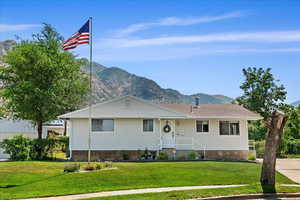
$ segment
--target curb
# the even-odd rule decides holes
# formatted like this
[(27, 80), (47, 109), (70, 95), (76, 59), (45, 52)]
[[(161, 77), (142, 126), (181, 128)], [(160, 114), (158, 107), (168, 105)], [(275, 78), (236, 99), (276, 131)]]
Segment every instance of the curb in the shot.
[(241, 195), (225, 196), (213, 197), (203, 198), (189, 199), (192, 200), (236, 200), (261, 199), (267, 198), (271, 199), (284, 198), (296, 198), (300, 197), (300, 193), (279, 193), (273, 194), (275, 193), (267, 193), (265, 194), (261, 193), (259, 194), (249, 194)]

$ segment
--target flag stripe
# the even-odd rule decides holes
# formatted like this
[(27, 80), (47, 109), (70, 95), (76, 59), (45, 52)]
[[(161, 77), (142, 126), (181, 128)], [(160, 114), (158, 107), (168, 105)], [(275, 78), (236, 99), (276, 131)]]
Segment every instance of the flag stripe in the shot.
[(75, 33), (68, 39), (62, 44), (62, 48), (65, 50), (73, 49), (77, 47), (78, 45), (85, 44), (89, 44), (90, 40), (89, 27), (89, 21), (87, 21), (79, 30), (79, 31)]

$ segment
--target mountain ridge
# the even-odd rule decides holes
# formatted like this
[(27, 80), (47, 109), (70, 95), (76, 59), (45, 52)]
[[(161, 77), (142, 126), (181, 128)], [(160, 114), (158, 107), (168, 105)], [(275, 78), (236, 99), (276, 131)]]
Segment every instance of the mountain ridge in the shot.
[(300, 105), (300, 100), (296, 101), (292, 103), (291, 104), (291, 105), (296, 106)]
[[(111, 67), (107, 67), (96, 62), (93, 62), (93, 74), (92, 78), (93, 84), (93, 92), (94, 102), (102, 102), (116, 97), (128, 95), (136, 96), (137, 97), (159, 103), (194, 103), (196, 97), (200, 99), (200, 104), (219, 104), (230, 103), (232, 100), (232, 98), (219, 94), (211, 95), (203, 93), (198, 93), (190, 95), (185, 95), (174, 89), (170, 88), (163, 88), (153, 80), (140, 76), (130, 73), (123, 69), (115, 66)], [(6, 54), (16, 43), (15, 41), (11, 40), (0, 42), (0, 55)], [(82, 67), (83, 70), (89, 75), (89, 65), (87, 65)], [(83, 60), (88, 61), (88, 60), (83, 58)]]
[[(95, 62), (93, 64), (93, 77), (94, 93), (95, 101), (99, 102), (107, 100), (116, 97), (120, 96), (129, 95), (136, 96), (148, 100), (156, 102), (165, 103), (194, 103), (196, 97), (200, 99), (200, 104), (224, 104), (232, 102), (232, 98), (226, 96), (221, 94), (217, 94), (213, 95), (202, 93), (198, 93), (190, 95), (185, 95), (174, 89), (170, 88), (163, 88), (158, 84), (154, 81), (145, 77), (138, 76), (123, 69), (115, 66), (111, 67), (107, 67)], [(88, 72), (89, 68), (86, 66), (82, 68)]]

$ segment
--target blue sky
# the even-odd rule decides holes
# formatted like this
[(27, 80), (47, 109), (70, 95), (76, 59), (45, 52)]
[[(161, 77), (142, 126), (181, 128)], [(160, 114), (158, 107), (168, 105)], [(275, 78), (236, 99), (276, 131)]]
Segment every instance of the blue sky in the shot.
[[(249, 67), (271, 67), (276, 78), (281, 80), (288, 92), (287, 102), (290, 103), (300, 99), (300, 1), (294, 0), (279, 1), (245, 0), (241, 1), (231, 0), (223, 0), (213, 1), (205, 0), (167, 1), (124, 1), (78, 1), (74, 0), (50, 1), (25, 0), (21, 1), (13, 0), (0, 0), (0, 40), (14, 39), (16, 34), (25, 39), (30, 38), (31, 34), (39, 31), (41, 22), (46, 22), (51, 24), (66, 38), (78, 30), (91, 15), (94, 20), (93, 26), (94, 32), (94, 60), (106, 66), (118, 66), (132, 73), (152, 79), (165, 88), (172, 88), (186, 94), (201, 92), (211, 94), (222, 94), (232, 97), (240, 96), (242, 92), (239, 87), (243, 80), (242, 68)], [(73, 51), (81, 57), (88, 56), (88, 46), (82, 46)]]

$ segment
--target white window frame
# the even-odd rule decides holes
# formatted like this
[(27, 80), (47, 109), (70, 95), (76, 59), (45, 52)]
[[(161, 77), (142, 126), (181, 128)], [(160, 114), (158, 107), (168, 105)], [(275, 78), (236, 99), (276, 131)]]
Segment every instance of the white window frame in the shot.
[[(92, 118), (91, 121), (91, 133), (96, 134), (114, 134), (116, 130), (116, 120), (112, 118)], [(93, 131), (92, 128), (92, 123), (93, 119), (100, 120), (113, 120), (114, 125), (113, 126), (113, 131)]]
[[(208, 134), (210, 131), (210, 120), (197, 119), (196, 121), (195, 119), (195, 132), (198, 134)], [(197, 121), (203, 121), (201, 122), (205, 121), (208, 122), (208, 131), (206, 132), (202, 131), (202, 132), (197, 131)], [(202, 129), (203, 131), (203, 126)]]
[[(231, 136), (236, 137), (241, 136), (241, 121), (237, 120), (238, 121), (230, 120), (219, 120), (219, 124), (218, 122), (219, 128), (219, 136), (226, 136), (224, 137)], [(229, 122), (229, 133), (228, 135), (222, 134), (221, 135), (220, 126), (220, 122)], [(230, 124), (233, 123), (238, 123), (239, 134), (230, 134)]]
[[(143, 134), (154, 133), (155, 131), (155, 126), (156, 122), (155, 119), (149, 118), (144, 118), (146, 119), (141, 119), (141, 131)], [(153, 122), (153, 131), (144, 131), (143, 126), (143, 121), (146, 120), (152, 120)]]

